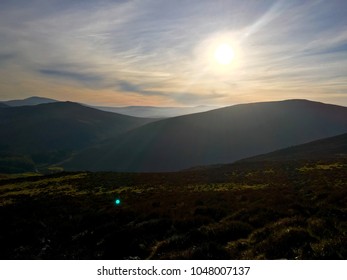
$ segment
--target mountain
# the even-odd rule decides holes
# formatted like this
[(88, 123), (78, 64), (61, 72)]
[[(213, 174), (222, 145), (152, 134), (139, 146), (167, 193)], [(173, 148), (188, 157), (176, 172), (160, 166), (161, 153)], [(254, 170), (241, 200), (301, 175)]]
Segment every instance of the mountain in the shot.
[(0, 131), (2, 131), (2, 136), (0, 139), (0, 158), (8, 157), (21, 157), (24, 155), (32, 159), (37, 163), (52, 163), (56, 161), (64, 159), (72, 153), (90, 146), (111, 137), (115, 137), (137, 127), (150, 122), (154, 120), (133, 117), (101, 111), (70, 102), (58, 102), (31, 106), (0, 108)]
[(142, 106), (129, 106), (127, 107), (94, 107), (94, 108), (105, 111), (118, 113), (136, 117), (155, 118), (165, 118), (174, 117), (182, 115), (186, 115), (196, 113), (203, 112), (211, 110), (218, 108), (214, 106), (207, 106), (185, 107), (164, 107)]
[(295, 145), (347, 132), (347, 108), (345, 107), (304, 100), (287, 100), (276, 102), (267, 102), (237, 105), (211, 111), (162, 120), (142, 126), (108, 142), (80, 153), (63, 165), (67, 170), (83, 170), (136, 171), (147, 172), (179, 170), (197, 166), (226, 163), (230, 163), (241, 159)]
[(9, 107), (9, 106), (5, 104), (0, 102), (0, 108), (2, 108)]
[(296, 146), (283, 149), (266, 154), (261, 155), (241, 160), (243, 162), (270, 161), (282, 161), (303, 160), (307, 160), (328, 159), (347, 158), (347, 133), (344, 134), (319, 140)]
[(19, 100), (2, 101), (3, 104), (13, 107), (22, 106), (31, 106), (36, 105), (49, 103), (58, 102), (57, 100), (42, 97), (38, 97), (34, 96), (35, 97), (30, 97), (25, 99)]

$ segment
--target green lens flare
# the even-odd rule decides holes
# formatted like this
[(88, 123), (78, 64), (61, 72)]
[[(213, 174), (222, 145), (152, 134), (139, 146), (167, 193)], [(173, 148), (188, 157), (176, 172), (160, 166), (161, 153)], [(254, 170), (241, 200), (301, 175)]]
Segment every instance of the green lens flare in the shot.
[(116, 204), (114, 205), (120, 205), (121, 204), (121, 200), (120, 199), (116, 199), (114, 203)]

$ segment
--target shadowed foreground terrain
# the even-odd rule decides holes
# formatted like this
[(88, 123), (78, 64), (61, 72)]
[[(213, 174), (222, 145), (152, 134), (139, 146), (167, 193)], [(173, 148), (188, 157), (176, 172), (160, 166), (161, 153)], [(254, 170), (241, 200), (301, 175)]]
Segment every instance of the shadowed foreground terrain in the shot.
[[(65, 173), (43, 176), (18, 177), (3, 175), (0, 181), (0, 221), (2, 229), (0, 233), (0, 259), (283, 259), (347, 259), (347, 158), (338, 160), (240, 163), (175, 173), (140, 174), (122, 173)], [(117, 197), (121, 199), (121, 204), (117, 206), (113, 203)]]

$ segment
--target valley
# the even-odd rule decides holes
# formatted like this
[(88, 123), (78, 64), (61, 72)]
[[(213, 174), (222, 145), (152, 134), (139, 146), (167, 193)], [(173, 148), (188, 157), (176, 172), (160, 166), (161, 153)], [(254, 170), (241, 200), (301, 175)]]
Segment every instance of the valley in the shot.
[(71, 102), (50, 102), (44, 104), (12, 107), (5, 105), (0, 109), (0, 126), (4, 134), (0, 141), (0, 222), (3, 226), (0, 235), (0, 259), (268, 259), (347, 259), (347, 229), (347, 108), (304, 100), (243, 104), (210, 111), (160, 120), (140, 118), (102, 111)]

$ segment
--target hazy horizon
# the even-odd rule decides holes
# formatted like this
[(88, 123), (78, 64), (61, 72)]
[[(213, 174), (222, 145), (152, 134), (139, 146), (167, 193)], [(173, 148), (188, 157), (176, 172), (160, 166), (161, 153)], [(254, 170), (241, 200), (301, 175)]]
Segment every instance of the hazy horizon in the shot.
[[(55, 102), (72, 102), (83, 105), (90, 106), (97, 108), (115, 108), (138, 107), (146, 107), (150, 108), (151, 107), (160, 109), (179, 108), (196, 108), (200, 107), (213, 108), (210, 110), (218, 109), (231, 106), (251, 104), (259, 103), (263, 103), (280, 102), (294, 100), (304, 100), (326, 104), (347, 107), (347, 103), (346, 105), (335, 103), (331, 103), (317, 100), (313, 100), (301, 98), (295, 98), (279, 100), (264, 100), (257, 102), (247, 102), (231, 104), (217, 105), (207, 105), (203, 104), (193, 105), (182, 105), (170, 106), (140, 105), (142, 104), (136, 105), (131, 104), (127, 105), (114, 105), (114, 106), (106, 104), (107, 105), (103, 105), (88, 103), (84, 103), (80, 101), (76, 100), (74, 101), (66, 99), (67, 100), (61, 100), (45, 97), (47, 96), (28, 96), (30, 97), (25, 97), (17, 99), (12, 99), (0, 100), (0, 103), (5, 102), (3, 103), (14, 101), (22, 101), (33, 98), (51, 99)], [(38, 103), (41, 104), (46, 104), (44, 103)], [(11, 107), (13, 105), (8, 105)]]
[(347, 106), (347, 17), (347, 3), (343, 1), (267, 1), (161, 1), (147, 0), (61, 1), (55, 0), (11, 1), (5, 0), (0, 3), (0, 34), (2, 41), (0, 48), (0, 100), (24, 99), (33, 96), (40, 96), (64, 101), (68, 100), (98, 106), (120, 107), (129, 106), (189, 107), (203, 105), (221, 107), (244, 103), (293, 99), (306, 99), (333, 104)]

